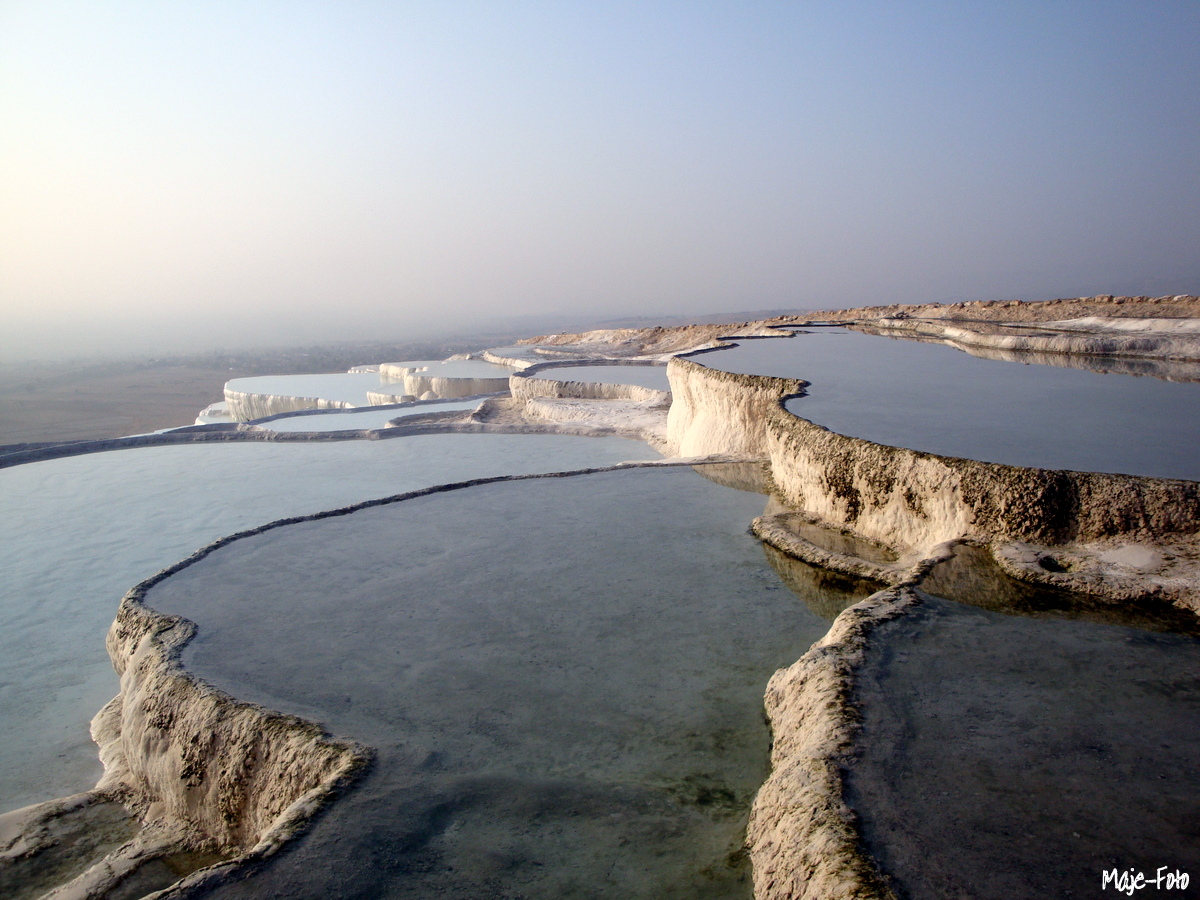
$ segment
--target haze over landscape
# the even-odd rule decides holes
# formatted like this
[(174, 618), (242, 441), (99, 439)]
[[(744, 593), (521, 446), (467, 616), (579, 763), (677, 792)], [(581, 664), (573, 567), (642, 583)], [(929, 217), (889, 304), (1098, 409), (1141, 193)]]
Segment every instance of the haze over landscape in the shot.
[(0, 897), (41, 898), (607, 897), (696, 900), (979, 900), (1187, 890), (1200, 867), (1200, 455), (1200, 2), (613, 2), (0, 0), (0, 714)]
[(0, 348), (5, 360), (85, 353), (160, 352), (362, 338), (405, 340), (506, 316), (696, 316), (737, 310), (826, 308), (878, 303), (1195, 292), (1200, 281), (1200, 92), (1200, 6), (1192, 2), (825, 4), (743, 3), (283, 3), (7, 2), (0, 7)]

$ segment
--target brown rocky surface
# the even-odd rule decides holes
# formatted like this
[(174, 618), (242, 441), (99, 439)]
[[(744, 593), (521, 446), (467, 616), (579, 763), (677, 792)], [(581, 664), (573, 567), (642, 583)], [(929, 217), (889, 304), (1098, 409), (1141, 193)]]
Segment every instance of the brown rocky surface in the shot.
[(1176, 318), (1200, 317), (1200, 297), (1193, 295), (1153, 297), (1102, 296), (1031, 302), (1021, 301), (975, 301), (947, 304), (880, 305), (831, 310), (817, 310), (801, 315), (786, 315), (746, 323), (690, 325), (636, 329), (612, 329), (569, 334), (544, 335), (525, 339), (518, 343), (553, 346), (572, 345), (609, 345), (611, 355), (647, 355), (679, 352), (696, 348), (724, 337), (768, 335), (770, 325), (793, 325), (808, 322), (842, 322), (865, 321), (887, 318), (924, 318), (987, 322), (1039, 323), (1087, 317)]

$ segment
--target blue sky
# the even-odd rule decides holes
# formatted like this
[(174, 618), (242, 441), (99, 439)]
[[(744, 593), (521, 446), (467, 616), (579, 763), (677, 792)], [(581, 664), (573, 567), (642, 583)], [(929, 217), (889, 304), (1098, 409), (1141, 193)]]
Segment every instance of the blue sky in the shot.
[(106, 346), (164, 350), (375, 337), (392, 341), (509, 314), (694, 315), (763, 308), (817, 308), (872, 303), (1200, 292), (1200, 2), (668, 3), (73, 2), (0, 0), (0, 353), (8, 357)]

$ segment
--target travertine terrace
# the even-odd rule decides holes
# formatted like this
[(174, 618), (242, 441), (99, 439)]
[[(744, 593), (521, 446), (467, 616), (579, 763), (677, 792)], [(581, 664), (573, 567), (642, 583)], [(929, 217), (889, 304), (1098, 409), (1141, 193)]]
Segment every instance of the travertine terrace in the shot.
[[(886, 583), (890, 587), (840, 615), (825, 638), (766, 686), (766, 706), (774, 734), (771, 775), (754, 802), (748, 836), (757, 898), (893, 897), (886, 877), (865, 847), (844, 787), (859, 720), (853, 705), (855, 675), (875, 629), (921, 603), (917, 592), (930, 569), (962, 543), (988, 548), (1001, 568), (1017, 579), (1081, 591), (1116, 605), (1167, 602), (1200, 613), (1200, 483), (1186, 481), (1005, 466), (895, 448), (841, 435), (787, 412), (782, 401), (805, 391), (805, 381), (725, 373), (705, 365), (707, 350), (739, 337), (770, 337), (774, 327), (813, 321), (850, 323), (883, 332), (948, 342), (974, 352), (1044, 354), (1050, 362), (1103, 354), (1113, 367), (1142, 365), (1187, 376), (1200, 358), (1200, 298), (1097, 297), (1039, 303), (1005, 302), (841, 310), (733, 326), (693, 326), (536, 337), (528, 341), (530, 356), (491, 358), (521, 369), (508, 378), (508, 396), (482, 400), (478, 410), (416, 419), (358, 437), (391, 437), (440, 431), (596, 433), (638, 436), (673, 458), (764, 465), (772, 505), (753, 526), (758, 537), (785, 553), (833, 570)], [(61, 881), (58, 896), (113, 897), (145, 861), (188, 850), (208, 852), (217, 861), (171, 888), (170, 896), (192, 895), (272, 853), (369, 763), (370, 749), (326, 735), (315, 725), (240, 702), (194, 679), (178, 664), (179, 651), (193, 633), (189, 622), (160, 615), (140, 603), (150, 579), (125, 597), (109, 636), (109, 653), (122, 679), (120, 695), (97, 715), (93, 728), (108, 772), (91, 793), (0, 819), (0, 881), (50, 846), (79, 810), (120, 800), (140, 821), (140, 837), (117, 846), (98, 865)], [(671, 393), (630, 386), (538, 379), (538, 369), (567, 362), (667, 364)], [(142, 439), (139, 444), (229, 440), (342, 440), (349, 435), (264, 434), (250, 426), (212, 426)], [(133, 445), (116, 441), (93, 446), (35, 448), (0, 457), (0, 466)], [(819, 529), (887, 549), (887, 563), (819, 545)], [(407, 383), (416, 373), (396, 371), (408, 394), (437, 387), (441, 396), (471, 396), (496, 387), (478, 378), (465, 385)]]

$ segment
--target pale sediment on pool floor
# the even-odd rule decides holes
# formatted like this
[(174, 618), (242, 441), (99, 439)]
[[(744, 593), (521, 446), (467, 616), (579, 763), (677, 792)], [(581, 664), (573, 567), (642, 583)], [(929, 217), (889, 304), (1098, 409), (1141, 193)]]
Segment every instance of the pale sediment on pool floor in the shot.
[[(997, 542), (996, 556), (1022, 578), (1075, 587), (1089, 579), (1113, 597), (1140, 596), (1159, 584), (1158, 595), (1196, 593), (1195, 536), (1200, 516), (1195, 482), (1016, 468), (896, 449), (838, 435), (785, 412), (779, 398), (803, 391), (804, 381), (719, 373), (688, 360), (671, 362), (670, 374), (675, 401), (666, 425), (668, 452), (691, 456), (716, 453), (769, 458), (774, 489), (789, 506), (805, 510), (814, 518), (919, 557), (964, 536)], [(901, 614), (914, 599), (904, 590), (879, 595), (841, 615), (827, 638), (772, 680), (767, 703), (776, 737), (772, 774), (755, 805), (750, 831), (757, 897), (891, 896), (858, 842), (853, 813), (844, 802), (838, 767), (845, 763), (855, 721), (847, 693), (873, 623)], [(489, 415), (496, 430), (537, 430), (536, 418), (558, 416), (584, 433), (597, 417), (576, 402), (554, 408), (550, 398), (536, 397), (527, 401), (490, 402), (462, 430), (486, 429)], [(1177, 548), (1156, 561), (1140, 548), (1161, 550), (1166, 533)], [(132, 725), (153, 736), (143, 720)], [(1098, 575), (1088, 566), (1109, 566)]]
[(896, 584), (913, 578), (912, 566), (920, 561), (911, 558), (902, 560), (882, 544), (856, 535), (848, 529), (835, 527), (821, 521), (819, 517), (798, 510), (757, 517), (751, 524), (751, 532), (765, 543), (811, 565), (884, 584)]
[[(140, 600), (154, 577), (126, 594), (107, 639), (110, 656), (121, 678), (121, 692), (95, 716), (91, 728), (106, 772), (93, 790), (0, 816), (0, 884), (7, 896), (52, 897), (58, 900), (141, 896), (175, 885), (182, 890), (218, 882), (253, 862), (270, 856), (301, 830), (316, 811), (367, 766), (372, 752), (355, 742), (332, 739), (313, 723), (240, 702), (188, 674), (179, 663), (178, 654), (196, 630), (191, 622), (146, 608)], [(181, 568), (210, 550), (212, 546), (157, 577)]]
[(1078, 612), (1063, 591), (1031, 590), (1025, 612), (1015, 615), (1002, 607), (982, 609), (923, 595), (920, 604), (874, 631), (855, 674), (853, 699), (861, 714), (854, 761), (846, 773), (847, 801), (858, 813), (865, 846), (903, 895), (918, 900), (966, 897), (981, 898), (1095, 896), (1101, 866), (1153, 870), (1158, 864), (1193, 872), (1200, 861), (1193, 825), (1200, 787), (1194, 776), (1198, 760), (1194, 736), (1200, 723), (1200, 703), (1193, 666), (1198, 647), (1196, 618), (1178, 611), (1174, 621), (1122, 621), (1082, 598)]
[[(166, 887), (161, 861), (169, 857), (177, 870), (184, 855), (204, 869), (186, 877), (174, 890), (185, 892), (245, 874), (244, 866), (269, 856), (302, 830), (315, 812), (366, 767), (371, 752), (355, 742), (331, 738), (316, 724), (237, 700), (189, 674), (179, 662), (180, 652), (196, 631), (192, 622), (145, 606), (143, 598), (151, 587), (229, 543), (285, 525), (316, 520), (457, 487), (450, 484), (324, 512), (282, 520), (223, 538), (137, 586), (125, 596), (108, 637), (109, 654), (121, 678), (121, 693), (94, 717), (93, 732), (106, 773), (93, 792), (23, 811), (0, 821), (0, 839), (11, 860), (0, 857), (0, 880), (11, 874), (28, 881), (19, 866), (35, 854), (44, 854), (32, 864), (51, 878), (59, 874), (56, 898), (121, 896), (133, 885), (149, 884), (147, 891)], [(113, 810), (117, 800), (135, 815), (118, 814), (120, 828), (132, 832), (126, 841), (108, 840), (114, 829), (97, 820), (78, 824), (96, 846), (82, 874), (69, 870), (45, 855), (79, 819), (76, 808), (104, 804)], [(698, 464), (700, 460), (620, 464), (562, 474)], [(531, 476), (499, 476), (457, 485), (524, 480)]]
[(136, 814), (151, 841), (121, 846), (84, 875), (96, 897), (116, 888), (136, 870), (172, 852), (200, 851), (229, 861), (189, 877), (185, 884), (209, 883), (229, 875), (233, 868), (271, 855), (304, 827), (313, 814), (368, 765), (372, 752), (355, 742), (331, 738), (313, 723), (236, 700), (190, 675), (179, 663), (179, 654), (196, 630), (190, 621), (156, 612), (141, 603), (145, 591), (160, 578), (191, 563), (230, 539), (224, 539), (129, 591), (108, 634), (108, 651), (121, 680), (121, 692), (93, 720), (93, 733), (106, 771), (94, 793), (118, 799)]
[[(1164, 597), (1183, 603), (1200, 589), (1200, 567), (1195, 566), (1195, 535), (1200, 525), (1200, 485), (1186, 481), (1023, 468), (938, 456), (842, 436), (788, 413), (781, 400), (804, 390), (804, 382), (716, 371), (690, 359), (675, 359), (668, 368), (674, 399), (668, 425), (669, 450), (680, 453), (725, 452), (768, 457), (776, 497), (804, 522), (789, 521), (787, 513), (758, 521), (756, 531), (770, 543), (833, 570), (893, 582), (914, 582), (959, 539), (972, 538), (1013, 547), (1036, 544), (1064, 557), (1059, 574), (1037, 564), (1041, 580), (1067, 584), (1119, 600)], [(767, 691), (767, 704), (775, 737), (771, 775), (756, 801), (748, 835), (758, 897), (890, 897), (859, 837), (853, 815), (844, 802), (841, 769), (850, 765), (849, 749), (857, 715), (849, 693), (873, 621), (901, 614), (913, 597), (904, 591), (880, 595), (841, 614), (829, 635), (792, 668), (780, 671)], [(803, 536), (801, 524), (817, 524), (893, 548), (911, 568), (864, 559), (859, 552), (832, 551)], [(1018, 576), (1029, 577), (1030, 564), (1018, 552), (996, 552)], [(1030, 550), (1026, 555), (1036, 562), (1048, 554)], [(1075, 556), (1057, 552), (1069, 542)]]
[(1133, 602), (1149, 599), (1159, 600), (1200, 614), (1200, 533), (1131, 540), (1119, 537), (1087, 542), (1072, 542), (1051, 546), (1040, 546), (1022, 542), (998, 542), (992, 545), (993, 556), (1001, 568), (1012, 577), (1025, 581), (1106, 598), (1114, 602)]

